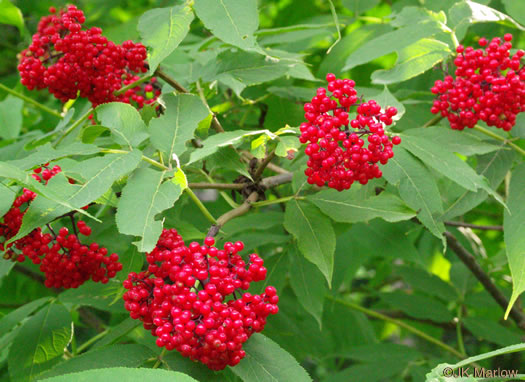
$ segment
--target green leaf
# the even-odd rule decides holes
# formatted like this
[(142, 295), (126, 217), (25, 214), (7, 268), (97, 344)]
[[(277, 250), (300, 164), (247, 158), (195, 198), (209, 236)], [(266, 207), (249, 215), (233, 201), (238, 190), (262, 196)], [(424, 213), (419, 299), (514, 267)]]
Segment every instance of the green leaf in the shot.
[(22, 306), (10, 312), (4, 316), (0, 320), (0, 337), (4, 336), (16, 326), (24, 319), (50, 300), (50, 297), (42, 297), (44, 298), (37, 299)]
[(503, 0), (503, 3), (505, 7), (506, 12), (518, 22), (522, 24), (523, 25), (525, 25), (525, 4), (522, 2), (517, 1), (513, 0)]
[(390, 53), (403, 49), (409, 45), (415, 43), (421, 39), (426, 38), (441, 32), (441, 28), (439, 24), (434, 21), (428, 21), (420, 23), (414, 24), (382, 35), (368, 41), (356, 50), (348, 57), (342, 70), (346, 71), (356, 66), (363, 64)]
[[(22, 110), (24, 102), (21, 99), (9, 96), (0, 102), (0, 126), (3, 126), (0, 130), (0, 138), (9, 139), (13, 139), (17, 138), (22, 127)], [(0, 0), (0, 23), (2, 20), (3, 12), (2, 7), (3, 3), (7, 0)]]
[(118, 344), (98, 349), (82, 354), (78, 355), (73, 358), (59, 364), (52, 369), (42, 375), (41, 378), (48, 378), (71, 373), (81, 372), (87, 370), (120, 367), (127, 367), (131, 368), (141, 366), (147, 359), (155, 356), (155, 353), (146, 346), (137, 344)]
[(216, 373), (200, 362), (196, 362), (186, 357), (183, 357), (178, 351), (170, 351), (163, 358), (163, 360), (171, 370), (176, 370), (192, 377), (201, 382), (225, 382), (224, 373)]
[(429, 230), (434, 235), (440, 239), (444, 240), (442, 235), (445, 230), (443, 223), (436, 218), (442, 215), (443, 209), (440, 194), (434, 178), (430, 172), (419, 160), (415, 158), (401, 147), (395, 148), (395, 155), (383, 168), (383, 175), (390, 184), (399, 185), (399, 190), (401, 198), (406, 202), (409, 207), (417, 211), (418, 218)]
[[(94, 349), (104, 347), (118, 341), (130, 332), (141, 324), (141, 322), (128, 317), (118, 324), (114, 325), (110, 328), (108, 333), (100, 340), (95, 343), (91, 348)], [(143, 257), (142, 253), (140, 257)]]
[(502, 199), (489, 185), (487, 179), (477, 174), (468, 164), (453, 153), (445, 148), (436, 145), (433, 141), (411, 135), (403, 135), (403, 147), (422, 160), (428, 166), (432, 168), (451, 180), (468, 190), (475, 191), (478, 189), (482, 189), (486, 191), (497, 200), (500, 204), (505, 205)]
[(155, 148), (165, 153), (171, 162), (173, 153), (180, 157), (186, 149), (186, 142), (194, 137), (194, 133), (198, 126), (199, 122), (206, 118), (209, 114), (209, 112), (199, 97), (189, 94), (169, 94), (163, 97), (166, 107), (166, 112), (161, 117), (151, 120), (149, 126), (151, 137), (151, 141)]
[(120, 382), (131, 382), (142, 381), (147, 382), (151, 381), (160, 382), (200, 382), (186, 375), (178, 372), (157, 369), (135, 368), (115, 367), (102, 369), (94, 369), (76, 373), (77, 372), (44, 379), (47, 382), (72, 382), (70, 381), (81, 382), (106, 381), (117, 380)]
[(271, 81), (281, 77), (285, 75), (295, 63), (290, 62), (289, 60), (281, 59), (279, 61), (267, 59), (263, 55), (241, 51), (236, 52), (230, 51), (225, 51), (219, 55), (214, 63), (215, 67), (215, 75), (208, 80), (216, 79), (233, 89), (236, 94), (240, 96), (243, 90), (247, 87)]
[(378, 89), (374, 88), (357, 88), (358, 93), (363, 95), (367, 99), (373, 98), (382, 108), (384, 110), (391, 106), (395, 107), (397, 110), (397, 114), (393, 118), (394, 121), (398, 121), (404, 115), (406, 110), (404, 105), (395, 97), (391, 93), (386, 85), (385, 85), (382, 91)]
[(19, 8), (12, 4), (10, 0), (0, 0), (0, 23), (6, 24), (13, 25), (17, 27), (21, 34), (24, 30), (24, 22), (22, 13)]
[(262, 211), (256, 214), (248, 214), (229, 221), (221, 228), (227, 235), (231, 235), (242, 232), (256, 230), (261, 231), (265, 231), (273, 227), (278, 226), (283, 224), (284, 213), (277, 211)]
[(297, 152), (301, 144), (297, 136), (279, 136), (277, 145), (275, 151), (276, 155), (282, 157), (287, 157), (291, 152), (293, 153)]
[(49, 143), (38, 147), (37, 151), (21, 159), (13, 160), (6, 162), (25, 170), (62, 158), (79, 155), (90, 155), (98, 153), (100, 150), (97, 146), (89, 144), (85, 144), (78, 142), (76, 142), (66, 146), (60, 146), (57, 150)]
[[(392, 27), (388, 24), (365, 24), (345, 35), (340, 42), (335, 45), (330, 53), (323, 58), (318, 72), (319, 76), (323, 76), (327, 73), (332, 72), (337, 74), (341, 73), (346, 61), (347, 57), (362, 45), (371, 40), (381, 35), (392, 31)], [(311, 95), (304, 100), (306, 101), (310, 101), (312, 97)]]
[(6, 185), (7, 181), (0, 180), (0, 217), (4, 216), (7, 211), (11, 208), (14, 201), (17, 195), (18, 187), (14, 186), (9, 187)]
[(458, 296), (454, 287), (437, 276), (428, 272), (425, 270), (414, 267), (402, 266), (397, 271), (406, 282), (413, 288), (424, 293), (437, 297), (447, 302), (456, 300)]
[(99, 105), (96, 109), (97, 118), (102, 125), (110, 129), (116, 142), (121, 145), (127, 145), (130, 149), (137, 146), (141, 143), (148, 137), (145, 124), (136, 108), (128, 104), (117, 102), (112, 102)]
[(64, 203), (78, 209), (97, 199), (105, 193), (116, 180), (134, 170), (138, 165), (141, 159), (141, 152), (137, 150), (126, 154), (110, 154), (105, 156), (92, 158), (79, 163), (72, 171), (81, 174), (85, 180), (82, 184), (75, 184), (71, 185), (61, 173), (52, 178), (45, 187), (45, 191), (51, 191), (63, 201), (60, 205), (48, 199), (37, 198), (31, 203), (26, 212), (19, 232), (11, 241), (26, 235), (37, 227), (41, 227), (57, 217), (69, 212), (72, 208), (68, 208)]
[(317, 207), (309, 203), (300, 201), (294, 199), (287, 203), (284, 221), (284, 227), (289, 232), (297, 239), (299, 249), (306, 259), (316, 265), (325, 277), (330, 288), (333, 271), (335, 244), (335, 234), (330, 219), (319, 212)]
[(120, 233), (138, 236), (143, 239), (133, 243), (138, 248), (140, 252), (149, 252), (154, 248), (161, 233), (163, 225), (161, 221), (155, 220), (155, 216), (165, 210), (173, 206), (175, 202), (179, 198), (183, 191), (181, 187), (168, 180), (164, 182), (163, 181), (167, 171), (158, 171), (148, 168), (139, 168), (132, 174), (123, 190), (118, 206), (116, 217), (116, 222)]
[(174, 51), (188, 33), (192, 21), (194, 17), (190, 4), (187, 2), (184, 4), (166, 8), (159, 8), (148, 10), (140, 17), (137, 28), (143, 44), (150, 48), (148, 52), (148, 56), (149, 72), (153, 74), (161, 62)]
[(213, 135), (202, 142), (202, 147), (193, 151), (190, 156), (189, 162), (186, 164), (191, 164), (207, 157), (215, 153), (219, 148), (240, 143), (244, 137), (262, 134), (266, 134), (272, 137), (277, 137), (268, 130), (255, 130), (251, 131), (245, 130), (235, 130)]
[(482, 4), (468, 0), (464, 0), (455, 4), (449, 11), (450, 18), (456, 30), (460, 28), (465, 28), (475, 23), (486, 22), (490, 22), (507, 23), (521, 30), (525, 30), (524, 28), (509, 16), (492, 8)]
[(240, 157), (236, 150), (232, 147), (228, 146), (220, 148), (214, 155), (208, 157), (206, 162), (207, 168), (214, 169), (221, 171), (228, 170), (233, 171), (246, 177), (251, 179), (251, 174), (247, 171), (247, 167), (245, 163), (241, 161)]
[(194, 7), (195, 12), (206, 28), (207, 28), (218, 38), (227, 43), (238, 47), (244, 50), (259, 50), (258, 45), (254, 36), (254, 32), (258, 29), (259, 23), (259, 19), (256, 0), (195, 0)]
[(453, 130), (448, 127), (444, 128), (443, 126), (433, 126), (426, 128), (418, 128), (406, 130), (402, 133), (405, 135), (417, 137), (431, 141), (437, 146), (446, 147), (448, 151), (456, 152), (463, 155), (468, 156), (479, 154), (486, 154), (500, 149), (502, 147), (486, 142), (479, 138), (479, 136), (468, 130), (464, 131)]
[(514, 344), (516, 340), (519, 336), (519, 332), (517, 332), (499, 324), (496, 322), (484, 317), (466, 317), (462, 319), (462, 324), (475, 336), (481, 341), (489, 341), (501, 346), (506, 346)]
[(1, 286), (2, 279), (8, 275), (12, 269), (14, 267), (15, 263), (11, 261), (1, 261), (0, 264), (0, 284)]
[(245, 382), (279, 382), (283, 381), (306, 382), (312, 381), (311, 377), (307, 373), (291, 355), (284, 350), (277, 344), (262, 334), (256, 333), (243, 345), (247, 355), (239, 364), (230, 369)]
[(525, 218), (525, 163), (522, 163), (512, 172), (507, 201), (509, 210), (504, 212), (504, 239), (506, 247), (506, 252), (513, 283), (513, 290), (505, 316), (506, 318), (519, 295), (525, 290), (525, 236), (522, 229)]
[[(482, 176), (487, 178), (492, 189), (497, 189), (512, 166), (515, 156), (515, 152), (506, 148), (502, 148), (494, 153), (478, 156), (477, 172)], [(475, 192), (467, 190), (457, 197), (445, 210), (441, 220), (449, 220), (461, 215), (471, 210), (480, 204), (488, 197), (488, 193), (482, 189)]]
[[(14, 166), (4, 162), (0, 162), (0, 177), (3, 177), (15, 180), (29, 189), (46, 199), (50, 203), (55, 203), (64, 208), (70, 210), (74, 210), (84, 215), (89, 216), (97, 220), (89, 214), (79, 208), (72, 206), (69, 202), (64, 200), (60, 194), (49, 188), (32, 178), (29, 174)], [(17, 236), (10, 239), (9, 242), (12, 242), (20, 237), (20, 231)], [(35, 204), (34, 200), (31, 205)], [(23, 236), (29, 232), (22, 235)]]
[(381, 300), (385, 303), (408, 314), (409, 316), (421, 319), (427, 319), (436, 322), (449, 322), (453, 319), (453, 315), (450, 313), (445, 305), (439, 301), (430, 297), (417, 294), (408, 294), (398, 291), (394, 292), (381, 294)]
[(380, 3), (380, 0), (342, 0), (343, 6), (344, 6), (348, 9), (353, 12), (355, 17), (365, 12), (370, 9), (374, 8), (376, 6)]
[(312, 202), (325, 214), (334, 220), (339, 222), (350, 223), (368, 221), (378, 217), (390, 222), (395, 222), (410, 219), (417, 214), (396, 196), (387, 192), (383, 192), (377, 196), (372, 197), (365, 199), (355, 192), (339, 192), (335, 190), (325, 190), (317, 193), (307, 198)]
[(290, 273), (290, 284), (299, 301), (306, 311), (314, 317), (318, 323), (321, 331), (322, 327), (322, 320), (324, 300), (325, 294), (327, 289), (324, 277), (320, 272), (318, 268), (299, 254), (297, 247), (294, 244), (289, 254), (291, 257), (291, 265), (294, 271)]
[(31, 381), (45, 370), (50, 367), (57, 358), (63, 355), (65, 347), (69, 344), (72, 334), (72, 323), (70, 314), (62, 305), (56, 304), (50, 304), (28, 320), (21, 328), (18, 333), (11, 346), (8, 358), (9, 373), (12, 381)]
[(391, 84), (405, 81), (418, 75), (423, 73), (448, 57), (451, 52), (447, 44), (437, 40), (424, 38), (400, 50), (398, 54), (398, 60), (393, 68), (386, 70), (378, 70), (372, 73), (371, 79), (373, 83), (380, 84)]

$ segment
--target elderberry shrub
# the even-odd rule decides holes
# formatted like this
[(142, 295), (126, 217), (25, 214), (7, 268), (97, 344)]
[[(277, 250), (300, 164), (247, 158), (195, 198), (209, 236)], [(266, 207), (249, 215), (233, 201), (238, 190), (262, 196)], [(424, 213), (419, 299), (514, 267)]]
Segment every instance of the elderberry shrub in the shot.
[(431, 90), (437, 96), (430, 111), (447, 118), (452, 129), (462, 130), (466, 127), (473, 128), (480, 120), (491, 126), (495, 126), (509, 132), (516, 123), (516, 115), (525, 110), (525, 72), (521, 64), (521, 60), (525, 54), (524, 50), (517, 50), (511, 57), (510, 50), (512, 46), (511, 42), (513, 35), (505, 34), (503, 41), (496, 37), (489, 43), (486, 38), (480, 38), (478, 43), (482, 49), (476, 49), (459, 45), (456, 50), (458, 54), (454, 61), (456, 68), (454, 76), (447, 75), (443, 81), (437, 80)]
[[(372, 100), (358, 104), (356, 118), (349, 120), (350, 107), (357, 105), (358, 99), (354, 81), (349, 79), (337, 79), (334, 74), (329, 74), (325, 77), (328, 82), (327, 88), (318, 88), (317, 93), (310, 102), (304, 105), (305, 117), (308, 122), (302, 123), (300, 127), (301, 134), (299, 139), (301, 143), (308, 143), (304, 152), (309, 156), (306, 172), (308, 184), (314, 184), (320, 187), (326, 185), (339, 191), (349, 189), (355, 180), (364, 185), (371, 179), (381, 177), (382, 173), (377, 163), (385, 164), (394, 154), (392, 150), (393, 146), (399, 144), (402, 140), (397, 136), (391, 138), (385, 134), (384, 126), (390, 126), (393, 122), (393, 118), (397, 113), (397, 109), (389, 106), (383, 113), (380, 105), (376, 101)], [(363, 137), (367, 137), (367, 146)]]
[[(41, 227), (36, 228), (27, 235), (6, 245), (5, 242), (14, 237), (18, 232), (22, 224), (22, 220), (28, 206), (36, 197), (36, 193), (24, 188), (22, 194), (15, 199), (12, 206), (0, 221), (0, 238), (4, 239), (0, 244), (0, 251), (4, 251), (4, 259), (20, 262), (24, 262), (28, 258), (35, 264), (40, 264), (40, 269), (45, 275), (45, 286), (51, 288), (77, 288), (89, 279), (98, 282), (107, 283), (122, 267), (118, 255), (114, 253), (108, 256), (108, 250), (93, 242), (89, 246), (83, 245), (77, 234), (69, 234), (69, 230), (65, 227), (60, 228), (56, 236), (53, 231), (44, 234)], [(32, 178), (45, 184), (54, 176), (62, 171), (59, 166), (49, 167), (48, 163), (33, 170)], [(83, 220), (76, 223), (79, 234), (86, 236), (91, 235), (91, 229)]]
[(278, 313), (277, 304), (279, 300), (275, 288), (271, 286), (266, 287), (265, 292), (258, 295), (239, 292), (249, 288), (251, 282), (265, 280), (266, 272), (263, 261), (256, 253), (249, 256), (249, 266), (238, 253), (244, 249), (243, 242), (225, 243), (223, 250), (214, 247), (215, 242), (213, 238), (207, 237), (202, 245), (193, 241), (188, 247), (175, 229), (164, 229), (154, 250), (147, 254), (148, 270), (138, 273), (130, 273), (123, 286), (128, 290), (124, 295), (125, 306), (132, 318), (141, 320), (144, 327), (157, 337), (156, 344), (169, 350), (176, 349), (184, 356), (203, 363), (213, 370), (223, 370), (227, 365), (234, 366), (245, 356), (242, 346), (254, 332), (263, 331), (268, 315)]
[(136, 73), (147, 73), (146, 59), (147, 55), (146, 48), (141, 44), (126, 40), (122, 45), (116, 44), (102, 35), (102, 29), (97, 27), (81, 30), (85, 20), (84, 13), (74, 5), (70, 5), (64, 10), (57, 11), (54, 7), (49, 8), (51, 15), (45, 16), (39, 21), (37, 33), (32, 36), (32, 41), (29, 47), (21, 52), (18, 68), (21, 76), (21, 83), (30, 90), (47, 88), (50, 93), (63, 102), (74, 99), (79, 95), (88, 99), (94, 107), (100, 104), (115, 101), (134, 103), (140, 108), (147, 104), (153, 103), (160, 94), (160, 90), (154, 77), (149, 81), (126, 90), (123, 94), (115, 95), (115, 92), (139, 79)]

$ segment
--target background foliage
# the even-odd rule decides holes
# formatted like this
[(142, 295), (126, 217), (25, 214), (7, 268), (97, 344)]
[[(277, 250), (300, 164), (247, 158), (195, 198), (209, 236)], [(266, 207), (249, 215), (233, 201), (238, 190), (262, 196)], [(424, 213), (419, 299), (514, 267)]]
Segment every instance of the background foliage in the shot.
[[(16, 55), (27, 46), (38, 22), (51, 5), (61, 7), (65, 1), (0, 1), (0, 84), (28, 98), (21, 99), (0, 90), (0, 216), (8, 210), (14, 198), (13, 184), (35, 188), (24, 172), (51, 159), (75, 179), (85, 180), (83, 192), (73, 194), (69, 185), (52, 181), (30, 208), (22, 226), (21, 235), (71, 210), (96, 201), (93, 239), (120, 255), (125, 268), (107, 286), (89, 282), (76, 290), (54, 291), (43, 287), (36, 276), (37, 266), (0, 261), (0, 375), (2, 380), (23, 381), (44, 378), (74, 380), (120, 379), (225, 381), (442, 381), (443, 364), (455, 364), (464, 358), (521, 342), (525, 325), (519, 294), (525, 290), (524, 193), (525, 168), (523, 162), (525, 127), (523, 113), (510, 134), (495, 129), (455, 132), (429, 112), (433, 97), (429, 89), (447, 68), (458, 41), (474, 46), (479, 36), (494, 37), (514, 33), (514, 48), (524, 48), (525, 3), (520, 0), (438, 1), (272, 0), (118, 1), (76, 1), (86, 14), (88, 26), (100, 26), (113, 41), (138, 40), (148, 46), (150, 74), (160, 67), (165, 77), (162, 100), (167, 111), (158, 118), (151, 107), (138, 111), (125, 104), (104, 104), (95, 110), (100, 126), (83, 122), (90, 106), (83, 98), (63, 105), (45, 92), (29, 92), (19, 84)], [(257, 250), (269, 270), (266, 285), (275, 285), (281, 298), (279, 315), (270, 317), (264, 333), (253, 336), (246, 344), (247, 357), (238, 366), (216, 373), (173, 352), (161, 356), (152, 336), (124, 311), (121, 284), (128, 272), (141, 270), (145, 253), (153, 248), (163, 226), (176, 228), (186, 240), (202, 240), (211, 224), (185, 187), (205, 182), (231, 183), (240, 176), (250, 177), (248, 160), (240, 161), (238, 151), (261, 159), (274, 149), (277, 156), (273, 163), (294, 174), (292, 181), (266, 191), (266, 201), (260, 199), (247, 214), (226, 222), (218, 236), (221, 241), (243, 240), (247, 250)], [(383, 106), (397, 106), (400, 118), (392, 129), (403, 138), (392, 159), (383, 169), (384, 177), (342, 193), (315, 189), (305, 183), (306, 158), (297, 139), (297, 128), (303, 120), (303, 102), (310, 100), (328, 72), (356, 80), (359, 94), (372, 97)], [(476, 360), (481, 367), (518, 370), (523, 364), (523, 345), (497, 352), (494, 357)], [(243, 201), (239, 192), (233, 201), (229, 191), (201, 193), (194, 187), (212, 216), (219, 217)], [(508, 320), (503, 319), (508, 300), (516, 305)], [(156, 166), (141, 159), (143, 155), (166, 165)], [(226, 132), (217, 133), (213, 112)], [(193, 148), (189, 140), (196, 139), (203, 147)], [(262, 176), (276, 175), (270, 165)]]

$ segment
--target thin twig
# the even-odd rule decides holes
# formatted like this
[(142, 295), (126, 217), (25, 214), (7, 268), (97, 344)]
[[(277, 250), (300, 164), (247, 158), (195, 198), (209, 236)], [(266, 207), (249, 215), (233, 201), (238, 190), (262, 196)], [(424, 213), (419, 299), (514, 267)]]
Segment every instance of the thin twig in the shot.
[(235, 218), (243, 215), (247, 213), (252, 207), (252, 203), (256, 202), (258, 197), (258, 192), (252, 192), (244, 202), (238, 207), (227, 212), (218, 218), (216, 222), (210, 228), (207, 234), (208, 237), (214, 237), (227, 222)]
[(1, 89), (10, 94), (28, 103), (29, 103), (43, 111), (44, 111), (58, 118), (62, 118), (62, 116), (59, 112), (48, 107), (36, 101), (35, 100), (15, 91), (0, 83), (0, 89)]
[[(505, 310), (507, 309), (509, 302), (507, 299), (496, 286), (477, 262), (474, 256), (464, 248), (454, 236), (449, 231), (444, 233), (449, 247), (454, 251), (457, 256), (481, 283), (497, 303)], [(525, 330), (525, 315), (520, 310), (513, 306), (509, 314), (519, 327)]]
[(198, 93), (205, 106), (206, 106), (210, 114), (212, 114), (212, 120), (211, 124), (214, 129), (219, 133), (223, 132), (225, 131), (220, 123), (217, 118), (215, 114), (210, 107), (205, 97), (199, 81), (197, 81), (196, 84)]
[(265, 168), (269, 165), (271, 161), (275, 156), (275, 150), (272, 150), (261, 162), (254, 175), (254, 180), (257, 181), (261, 176)]
[(175, 80), (168, 75), (159, 67), (155, 72), (156, 75), (167, 83), (179, 92), (182, 93), (189, 93), (189, 90), (187, 89)]
[(456, 221), (445, 221), (444, 224), (449, 226), (462, 227), (463, 227), (480, 230), (486, 230), (503, 231), (503, 226), (499, 225), (479, 225), (468, 223)]
[[(272, 163), (267, 164), (267, 168), (276, 173), (281, 174), (289, 174), (290, 172)], [(250, 152), (246, 151), (242, 151), (241, 154), (242, 154), (241, 159), (242, 159), (246, 162), (248, 162), (254, 158), (255, 158)]]
[(245, 186), (244, 184), (240, 184), (236, 183), (232, 184), (224, 183), (189, 183), (188, 186), (192, 189), (208, 189), (229, 190), (240, 190), (244, 188)]
[(263, 179), (260, 183), (260, 185), (266, 189), (278, 186), (286, 183), (290, 183), (291, 182), (293, 177), (293, 173), (287, 172), (287, 173), (269, 177)]
[(440, 122), (444, 117), (440, 116), (442, 115), (437, 115), (437, 116), (433, 118), (424, 124), (422, 127), (425, 128), (436, 125), (436, 124)]

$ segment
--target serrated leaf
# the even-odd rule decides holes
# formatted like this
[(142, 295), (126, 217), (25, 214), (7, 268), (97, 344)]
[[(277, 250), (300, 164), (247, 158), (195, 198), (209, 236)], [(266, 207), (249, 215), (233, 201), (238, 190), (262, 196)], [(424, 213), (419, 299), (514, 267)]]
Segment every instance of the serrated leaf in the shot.
[(120, 382), (153, 381), (158, 382), (200, 382), (187, 375), (177, 372), (158, 369), (136, 368), (113, 367), (111, 368), (87, 370), (87, 371), (71, 373), (60, 376), (53, 377), (45, 379), (46, 382), (68, 382), (72, 381), (79, 382), (108, 381), (117, 380)]
[(378, 70), (373, 72), (371, 77), (372, 83), (381, 84), (391, 84), (405, 81), (423, 73), (448, 57), (451, 52), (447, 44), (437, 40), (424, 38), (398, 51), (398, 60), (393, 68), (386, 70)]
[(261, 334), (255, 333), (245, 344), (243, 348), (246, 352), (246, 357), (236, 366), (230, 369), (245, 382), (279, 382), (283, 381), (306, 382), (312, 381), (311, 377), (307, 373), (291, 355), (284, 350), (277, 344), (268, 338)]
[(436, 21), (427, 21), (408, 26), (382, 35), (368, 41), (356, 50), (348, 57), (342, 70), (346, 71), (354, 67), (368, 62), (374, 59), (399, 50), (403, 49), (407, 46), (416, 42), (423, 38), (426, 38), (441, 32), (441, 27)]
[(130, 105), (120, 102), (112, 102), (99, 105), (96, 109), (97, 119), (112, 132), (113, 137), (118, 144), (128, 146), (130, 149), (137, 146), (145, 140), (148, 136), (146, 126), (137, 109)]
[(251, 131), (245, 130), (236, 130), (213, 135), (202, 142), (202, 147), (192, 152), (188, 164), (190, 164), (205, 158), (215, 153), (219, 148), (240, 143), (244, 137), (262, 134), (267, 134), (273, 137), (276, 135), (267, 130), (255, 130)]
[(137, 344), (118, 344), (94, 350), (78, 355), (73, 358), (59, 364), (52, 369), (42, 375), (41, 378), (48, 378), (73, 373), (81, 372), (86, 370), (110, 368), (115, 367), (127, 367), (132, 368), (141, 366), (147, 359), (155, 356), (155, 353), (146, 346)]
[[(488, 179), (490, 187), (496, 189), (503, 180), (508, 171), (512, 166), (515, 156), (515, 152), (506, 148), (502, 148), (495, 152), (478, 157), (477, 172)], [(445, 210), (441, 220), (450, 220), (471, 210), (480, 204), (488, 197), (488, 193), (482, 189), (475, 192), (466, 191), (455, 199)]]
[(508, 346), (514, 344), (520, 333), (510, 329), (490, 319), (482, 317), (466, 317), (462, 319), (462, 324), (475, 336), (482, 341), (489, 341), (501, 346)]
[(75, 155), (91, 155), (100, 152), (100, 148), (94, 145), (76, 142), (69, 145), (61, 146), (56, 149), (49, 143), (38, 147), (37, 151), (28, 155), (25, 158), (14, 160), (6, 162), (25, 170), (29, 169), (35, 166), (43, 164), (58, 159)]
[[(95, 349), (107, 346), (116, 342), (141, 324), (141, 322), (128, 317), (118, 324), (112, 326), (107, 334), (93, 345), (92, 349)], [(141, 257), (144, 256), (140, 253)]]
[(289, 232), (297, 239), (299, 249), (305, 258), (317, 266), (325, 277), (330, 288), (333, 271), (335, 244), (335, 234), (330, 219), (319, 212), (317, 207), (309, 203), (300, 201), (294, 199), (287, 203), (284, 221), (284, 227)]
[(155, 216), (165, 210), (173, 206), (182, 193), (182, 188), (171, 181), (164, 181), (164, 177), (168, 173), (164, 171), (158, 171), (148, 168), (139, 168), (130, 177), (122, 192), (118, 206), (116, 217), (116, 222), (120, 233), (142, 237), (141, 240), (133, 243), (138, 248), (140, 252), (149, 252), (154, 248), (161, 233), (163, 225), (161, 221), (155, 220)]
[(457, 299), (457, 293), (453, 286), (437, 276), (419, 268), (407, 266), (402, 266), (397, 271), (406, 282), (414, 289), (439, 298), (447, 302)]
[(189, 94), (169, 94), (163, 97), (166, 106), (166, 110), (164, 114), (158, 118), (151, 120), (149, 128), (151, 136), (151, 141), (155, 148), (165, 153), (171, 161), (173, 153), (180, 157), (186, 149), (186, 142), (192, 139), (200, 121), (208, 117), (209, 112), (199, 97)]
[(24, 319), (35, 311), (50, 300), (50, 297), (43, 297), (25, 304), (18, 308), (10, 312), (4, 316), (0, 320), (0, 337), (4, 336), (16, 326)]
[(218, 38), (227, 43), (238, 47), (244, 50), (259, 50), (257, 42), (254, 36), (254, 32), (258, 29), (259, 23), (259, 19), (256, 0), (195, 0), (194, 7), (195, 12), (206, 28), (207, 28)]
[(222, 147), (214, 154), (207, 159), (207, 167), (211, 169), (221, 170), (222, 171), (227, 170), (234, 171), (246, 177), (251, 179), (251, 174), (247, 171), (247, 167), (245, 163), (241, 161), (240, 157), (236, 150), (232, 147), (226, 146), (228, 147)]
[(19, 382), (32, 380), (52, 365), (52, 362), (62, 355), (66, 346), (70, 343), (71, 337), (72, 323), (70, 314), (62, 305), (56, 304), (50, 304), (28, 320), (20, 329), (10, 348), (8, 359), (9, 373), (12, 381)]
[(19, 8), (12, 4), (10, 0), (0, 0), (0, 23), (5, 24), (13, 25), (17, 27), (21, 34), (24, 30), (24, 22), (22, 13)]
[(372, 197), (365, 199), (361, 197), (354, 192), (339, 192), (335, 190), (327, 190), (316, 193), (307, 199), (311, 201), (322, 210), (321, 211), (334, 220), (339, 222), (350, 223), (368, 221), (378, 217), (390, 222), (395, 222), (410, 219), (416, 215), (415, 211), (411, 210), (403, 201), (394, 195), (387, 192), (383, 192), (377, 196)]
[(412, 317), (431, 320), (435, 322), (449, 322), (453, 319), (453, 315), (450, 313), (445, 305), (439, 301), (430, 297), (417, 294), (407, 294), (403, 292), (398, 291), (394, 292), (381, 294), (381, 300), (385, 303), (404, 312)]
[(442, 215), (443, 209), (440, 194), (436, 183), (430, 171), (419, 161), (401, 147), (397, 147), (395, 154), (383, 168), (383, 174), (389, 183), (399, 185), (399, 190), (401, 198), (406, 202), (408, 206), (417, 211), (418, 219), (428, 228), (430, 232), (441, 240), (444, 240), (442, 235), (445, 230), (443, 223), (437, 217)]
[(455, 4), (449, 11), (450, 16), (456, 29), (465, 28), (475, 23), (486, 22), (506, 22), (521, 30), (525, 30), (522, 26), (509, 16), (486, 5), (467, 0), (465, 0)]
[(518, 22), (523, 25), (525, 25), (525, 5), (523, 2), (512, 0), (503, 0), (503, 3), (505, 7), (506, 12)]
[(37, 227), (41, 227), (57, 217), (69, 212), (72, 208), (68, 208), (66, 204), (79, 209), (100, 197), (107, 191), (116, 180), (132, 171), (138, 166), (142, 155), (140, 151), (133, 151), (126, 154), (112, 154), (101, 157), (95, 157), (79, 163), (72, 171), (81, 174), (85, 179), (84, 184), (69, 184), (65, 176), (60, 173), (53, 177), (44, 188), (57, 195), (63, 201), (61, 205), (46, 198), (37, 198), (31, 203), (26, 212), (19, 232), (11, 241), (26, 235)]
[[(9, 139), (13, 139), (17, 138), (22, 127), (22, 108), (24, 103), (21, 99), (9, 96), (2, 101), (0, 101), (0, 138)], [(2, 13), (5, 11), (1, 9), (5, 0), (0, 0), (0, 22), (2, 22)]]
[(486, 154), (500, 149), (500, 146), (484, 141), (470, 131), (461, 131), (455, 130), (441, 126), (433, 126), (426, 128), (417, 128), (405, 130), (402, 134), (411, 136), (418, 137), (434, 142), (436, 146), (446, 147), (448, 151), (460, 153), (461, 154), (467, 156), (478, 154)]
[[(15, 180), (45, 199), (49, 203), (54, 203), (63, 208), (70, 210), (74, 210), (82, 214), (90, 217), (98, 221), (99, 220), (77, 207), (72, 206), (68, 201), (64, 201), (61, 194), (48, 188), (34, 179), (27, 173), (16, 167), (5, 162), (0, 162), (0, 177), (3, 177)], [(16, 240), (19, 236), (20, 232), (17, 236), (10, 239), (9, 242)], [(35, 203), (34, 201), (31, 205)]]
[(318, 268), (302, 256), (294, 244), (288, 254), (291, 256), (291, 264), (294, 270), (290, 274), (290, 284), (299, 301), (306, 311), (312, 315), (316, 320), (322, 330), (322, 319), (325, 294), (327, 290), (325, 280)]
[(12, 204), (15, 199), (17, 195), (18, 187), (14, 186), (7, 186), (6, 183), (9, 183), (5, 180), (0, 180), (0, 217), (4, 216), (7, 211), (12, 207)]
[(137, 28), (143, 44), (150, 48), (148, 52), (148, 56), (149, 72), (153, 74), (161, 62), (175, 50), (187, 34), (194, 17), (191, 7), (187, 1), (185, 4), (167, 8), (159, 8), (148, 10), (140, 17)]
[(504, 239), (506, 247), (506, 253), (512, 278), (513, 286), (513, 290), (505, 316), (506, 318), (519, 295), (525, 290), (525, 235), (523, 235), (523, 223), (525, 220), (525, 163), (522, 163), (512, 171), (507, 201), (509, 210), (504, 212)]
[(245, 88), (251, 86), (274, 80), (285, 75), (291, 68), (294, 64), (288, 60), (282, 59), (276, 61), (259, 54), (240, 51), (236, 52), (226, 51), (219, 55), (214, 63), (215, 67), (215, 72), (213, 76), (207, 79), (212, 80), (216, 79), (233, 89), (236, 94), (240, 95)]

